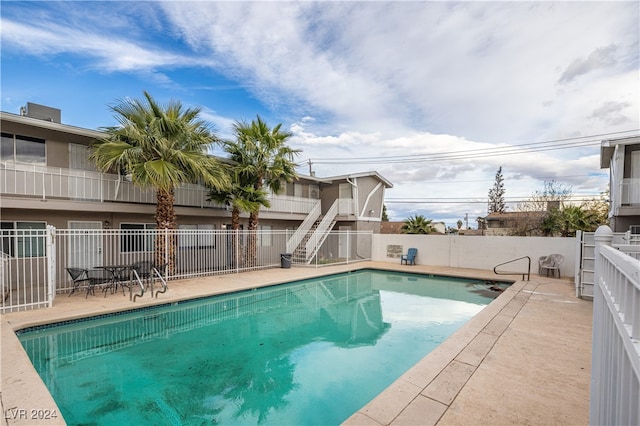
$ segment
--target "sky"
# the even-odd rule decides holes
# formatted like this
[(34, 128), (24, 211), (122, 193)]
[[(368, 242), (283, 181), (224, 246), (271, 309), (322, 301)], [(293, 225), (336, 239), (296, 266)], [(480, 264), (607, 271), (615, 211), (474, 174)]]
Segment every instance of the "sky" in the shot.
[(390, 221), (402, 221), (415, 214), (456, 227), (457, 220), (476, 228), (476, 218), (486, 216), (489, 190), (493, 187), (498, 168), (502, 167), (508, 212), (518, 210), (517, 202), (528, 198), (551, 180), (572, 191), (576, 198), (596, 197), (608, 188), (608, 170), (599, 169), (599, 146), (601, 140), (639, 134), (640, 122), (640, 1), (496, 2), (416, 2), (394, 1), (259, 2), (167, 1), (136, 2), (76, 1), (2, 1), (1, 7), (0, 110), (17, 114), (27, 101), (62, 109), (62, 123), (94, 130), (117, 124), (110, 107), (127, 98), (141, 98), (146, 90), (162, 105), (176, 99), (187, 107), (198, 106), (221, 138), (232, 138), (232, 123), (262, 117), (272, 127), (278, 124), (293, 134), (288, 145), (301, 150), (299, 173), (309, 175), (310, 169), (319, 177), (376, 171), (395, 185), (386, 191), (385, 202)]

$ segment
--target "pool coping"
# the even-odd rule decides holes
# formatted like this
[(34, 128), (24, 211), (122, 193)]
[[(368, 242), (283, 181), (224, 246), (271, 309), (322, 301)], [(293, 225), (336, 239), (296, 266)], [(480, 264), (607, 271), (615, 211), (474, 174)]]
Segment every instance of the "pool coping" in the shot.
[[(417, 398), (428, 394), (428, 416), (420, 418), (419, 424), (423, 426), (437, 423), (453, 401), (453, 397), (459, 393), (466, 381), (458, 379), (453, 383), (448, 383), (444, 395), (436, 389), (434, 395), (429, 386), (436, 385), (436, 379), (447, 373), (447, 369), (463, 370), (453, 374), (468, 378), (475, 372), (484, 356), (488, 353), (492, 345), (506, 328), (507, 323), (499, 315), (526, 286), (526, 282), (516, 281), (512, 285), (433, 350), (401, 376), (386, 389), (345, 421), (342, 425), (354, 425), (371, 424), (390, 425), (404, 413)], [(489, 329), (494, 338), (480, 344), (481, 348), (471, 346), (483, 338), (481, 332)], [(466, 358), (464, 365), (460, 364), (459, 358)]]
[[(84, 295), (68, 297), (59, 294), (53, 307), (31, 311), (1, 314), (1, 336), (2, 342), (0, 368), (2, 388), (0, 395), (4, 416), (4, 424), (33, 424), (35, 419), (29, 418), (32, 410), (59, 410), (19, 342), (15, 330), (65, 320), (82, 318), (98, 314), (111, 313), (133, 308), (138, 308), (268, 286), (319, 276), (363, 269), (374, 269), (473, 278), (500, 280), (515, 278), (515, 283), (429, 354), (406, 372), (384, 391), (345, 421), (346, 425), (369, 424), (373, 425), (406, 424), (436, 424), (447, 419), (445, 415), (466, 383), (476, 372), (496, 343), (544, 279), (539, 277), (534, 281), (522, 281), (515, 277), (497, 277), (492, 271), (424, 266), (404, 266), (382, 262), (363, 262), (354, 264), (316, 268), (272, 269), (170, 282), (170, 291), (157, 299), (144, 298), (132, 304), (127, 298), (92, 296), (85, 301)], [(66, 424), (59, 418), (38, 420), (38, 424)]]

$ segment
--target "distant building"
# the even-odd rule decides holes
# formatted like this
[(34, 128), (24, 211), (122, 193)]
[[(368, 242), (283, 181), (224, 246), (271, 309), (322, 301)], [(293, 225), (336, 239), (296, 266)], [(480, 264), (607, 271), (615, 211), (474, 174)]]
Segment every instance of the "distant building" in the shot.
[(381, 222), (380, 229), (380, 233), (383, 234), (400, 234), (402, 233), (401, 229), (404, 224), (404, 222), (392, 222), (388, 221), (386, 222)]
[(491, 213), (484, 218), (485, 229), (483, 234), (490, 236), (505, 236), (517, 234), (519, 230), (523, 230), (530, 229), (533, 224), (539, 224), (544, 217), (546, 213), (545, 211), (526, 211), (524, 212), (519, 212)]
[[(399, 221), (393, 222), (387, 221), (389, 222), (381, 222), (380, 229), (380, 234), (403, 234), (401, 229), (405, 222), (403, 221)], [(437, 230), (432, 234), (446, 234), (446, 226), (444, 222), (432, 222), (431, 225)]]

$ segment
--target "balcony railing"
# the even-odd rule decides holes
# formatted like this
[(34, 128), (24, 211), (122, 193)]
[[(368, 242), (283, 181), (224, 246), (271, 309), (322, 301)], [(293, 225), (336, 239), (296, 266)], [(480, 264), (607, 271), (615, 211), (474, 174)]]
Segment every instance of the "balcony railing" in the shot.
[[(116, 202), (156, 204), (156, 195), (154, 190), (148, 189), (144, 190), (137, 187), (124, 176), (90, 171), (44, 166), (8, 163), (0, 163), (0, 193), (4, 195), (16, 195), (44, 199), (67, 199), (91, 202)], [(224, 208), (224, 206), (207, 200), (208, 190), (202, 186), (194, 184), (184, 184), (175, 190), (175, 206), (181, 206), (207, 208)], [(318, 200), (298, 197), (277, 195), (269, 195), (270, 206), (262, 211), (308, 214)]]
[(620, 199), (621, 206), (640, 206), (640, 179), (624, 178), (620, 184), (620, 188), (621, 200)]

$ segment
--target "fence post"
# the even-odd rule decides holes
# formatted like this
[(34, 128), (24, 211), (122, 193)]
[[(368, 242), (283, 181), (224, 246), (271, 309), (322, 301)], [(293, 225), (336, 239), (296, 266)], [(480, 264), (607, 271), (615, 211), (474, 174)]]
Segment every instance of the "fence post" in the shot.
[(318, 267), (318, 256), (320, 249), (320, 247), (318, 247), (318, 236), (316, 232), (313, 233), (313, 234), (315, 251), (315, 264), (316, 270)]
[(598, 228), (595, 233), (595, 262), (593, 298), (592, 342), (592, 370), (591, 379), (590, 424), (599, 424), (602, 413), (602, 399), (598, 396), (602, 390), (603, 380), (605, 380), (602, 364), (602, 356), (601, 349), (603, 346), (601, 339), (605, 332), (602, 323), (598, 317), (604, 314), (604, 306), (607, 303), (602, 293), (601, 278), (603, 271), (604, 263), (601, 256), (601, 249), (603, 245), (611, 245), (613, 238), (613, 233), (610, 227), (603, 225)]
[(169, 229), (164, 227), (164, 240), (165, 238), (164, 247), (164, 263), (170, 266), (167, 268), (168, 274), (172, 274), (175, 275), (175, 269), (176, 267), (175, 260), (171, 266), (170, 261), (171, 254), (170, 250), (175, 250), (175, 248), (170, 248), (169, 245)]
[[(46, 185), (45, 172), (43, 171), (41, 172), (42, 180), (42, 198), (44, 202), (46, 199)], [(35, 165), (34, 167), (34, 172), (35, 170)]]
[(577, 299), (582, 297), (582, 282), (581, 271), (583, 267), (583, 248), (584, 232), (579, 230), (576, 233), (575, 242), (576, 240), (575, 249), (575, 255), (574, 276), (575, 290)]
[(350, 232), (348, 229), (346, 232), (346, 242), (347, 240), (346, 247), (346, 263), (349, 264), (350, 250), (350, 239), (351, 237)]
[(239, 232), (240, 232), (237, 228), (234, 232), (234, 242), (236, 249), (235, 249), (233, 254), (235, 257), (235, 261), (236, 273), (240, 273), (240, 250), (241, 250), (239, 238)]
[(599, 227), (596, 231), (594, 236), (595, 242), (595, 257), (596, 261), (594, 267), (595, 265), (595, 285), (598, 285), (600, 280), (600, 276), (602, 272), (602, 267), (603, 267), (600, 254), (602, 245), (610, 246), (612, 242), (613, 238), (613, 232), (609, 226), (604, 225)]
[(46, 232), (46, 246), (45, 253), (47, 254), (46, 258), (48, 259), (47, 266), (48, 267), (47, 274), (47, 292), (48, 306), (52, 308), (56, 290), (56, 256), (57, 256), (55, 240), (55, 234), (56, 228), (51, 225), (47, 225)]

